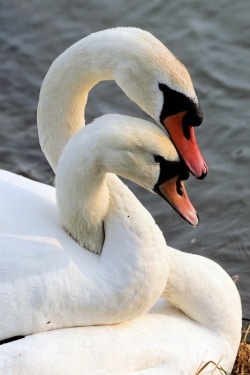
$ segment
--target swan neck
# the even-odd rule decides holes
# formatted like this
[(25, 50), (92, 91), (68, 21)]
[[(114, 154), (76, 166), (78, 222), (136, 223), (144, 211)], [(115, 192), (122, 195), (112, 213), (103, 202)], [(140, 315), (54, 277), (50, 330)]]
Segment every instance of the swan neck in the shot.
[(105, 172), (100, 164), (99, 158), (98, 145), (94, 146), (93, 144), (96, 140), (91, 141), (81, 142), (80, 131), (67, 145), (60, 159), (56, 176), (56, 190), (58, 206), (60, 214), (61, 224), (72, 237), (83, 247), (94, 253), (100, 254), (101, 252), (105, 237), (104, 228), (104, 219), (109, 207), (109, 199), (110, 193)]
[(105, 58), (106, 54), (102, 53), (99, 48), (98, 53), (88, 42), (88, 37), (73, 45), (55, 60), (51, 66), (45, 78), (41, 88), (38, 106), (37, 117), (38, 130), (41, 147), (45, 155), (53, 170), (56, 171), (59, 159), (63, 149), (69, 140), (79, 129), (85, 125), (85, 107), (87, 102), (89, 91), (100, 81), (113, 79), (112, 68), (107, 62)]

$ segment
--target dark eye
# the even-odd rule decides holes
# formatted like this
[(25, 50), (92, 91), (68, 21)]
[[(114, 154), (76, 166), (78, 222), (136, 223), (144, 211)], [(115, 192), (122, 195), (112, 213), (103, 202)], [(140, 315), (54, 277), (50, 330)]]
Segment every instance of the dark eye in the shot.
[(155, 162), (160, 164), (163, 160), (164, 162), (164, 158), (162, 156), (158, 155), (153, 155), (154, 157)]

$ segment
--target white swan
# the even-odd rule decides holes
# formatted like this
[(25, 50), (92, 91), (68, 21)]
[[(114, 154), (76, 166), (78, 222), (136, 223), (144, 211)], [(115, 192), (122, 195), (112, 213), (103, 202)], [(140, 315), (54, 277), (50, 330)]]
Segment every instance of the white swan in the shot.
[(117, 177), (110, 172), (129, 178), (151, 190), (159, 191), (184, 218), (194, 225), (198, 224), (197, 215), (187, 197), (183, 183), (177, 178), (177, 174), (186, 178), (187, 170), (171, 142), (161, 130), (146, 121), (119, 115), (106, 115), (80, 130), (66, 145), (59, 163), (56, 179), (58, 201), (62, 224), (78, 242), (89, 250), (99, 253), (103, 249), (101, 257), (86, 251), (70, 238), (60, 226), (55, 200), (55, 189), (2, 171), (0, 189), (1, 205), (0, 266), (1, 279), (0, 290), (1, 299), (0, 316), (1, 325), (0, 339), (65, 327), (81, 326), (122, 322), (145, 314), (162, 294), (167, 281), (169, 263), (167, 258), (166, 245), (161, 232), (150, 215)]
[[(54, 189), (5, 172), (1, 177), (1, 223), (3, 231), (1, 235), (1, 304), (0, 308), (1, 338), (38, 331), (55, 330), (31, 335), (19, 340), (0, 346), (0, 373), (7, 375), (23, 374), (28, 375), (59, 375), (149, 374), (194, 375), (199, 367), (211, 359), (229, 372), (233, 365), (240, 339), (241, 321), (241, 308), (239, 295), (233, 281), (216, 263), (200, 256), (183, 253), (167, 246), (160, 231), (149, 214), (119, 179), (106, 171), (115, 171), (140, 183), (151, 190), (158, 186), (163, 195), (167, 193), (172, 204), (190, 222), (197, 225), (197, 218), (180, 181), (174, 177), (176, 173), (185, 174), (185, 170), (168, 138), (155, 126), (144, 121), (117, 115), (107, 115), (78, 132), (68, 143), (64, 150), (57, 170), (58, 198), (62, 216), (65, 206), (76, 227), (87, 234), (89, 246), (93, 244), (92, 231), (82, 227), (82, 214), (76, 219), (74, 208), (80, 193), (84, 198), (81, 202), (83, 212), (88, 216), (90, 228), (93, 228), (91, 213), (95, 222), (104, 221), (105, 239), (101, 256), (90, 253), (79, 246), (59, 227), (55, 200)], [(163, 295), (172, 305), (163, 300), (158, 301), (149, 314), (142, 316), (159, 297), (164, 289)], [(113, 323), (139, 317), (135, 320), (115, 325), (94, 327), (93, 324)], [(56, 327), (92, 325), (88, 327), (60, 329)], [(201, 374), (210, 374), (214, 366), (210, 365)], [(86, 209), (86, 202), (91, 206), (91, 210)], [(102, 233), (102, 226), (97, 225), (97, 229)], [(11, 212), (7, 218), (2, 212)], [(106, 198), (109, 202), (107, 212)], [(77, 230), (72, 235), (77, 237)]]
[(73, 134), (84, 125), (84, 110), (87, 100), (89, 90), (100, 81), (107, 80), (115, 80), (128, 97), (138, 104), (149, 115), (166, 128), (179, 153), (185, 161), (191, 172), (198, 178), (203, 178), (207, 172), (207, 166), (200, 152), (195, 139), (194, 126), (198, 126), (202, 120), (202, 113), (189, 75), (183, 64), (178, 61), (168, 49), (148, 32), (135, 28), (115, 28), (94, 33), (74, 44), (58, 57), (51, 66), (43, 82), (40, 94), (37, 118), (40, 144), (52, 168), (56, 171), (58, 160), (65, 145)]
[[(107, 172), (116, 172), (135, 181), (150, 190), (159, 190), (184, 217), (195, 226), (198, 222), (197, 216), (188, 199), (183, 185), (176, 174), (186, 177), (186, 166), (179, 160), (174, 148), (162, 131), (151, 124), (141, 120), (119, 115), (106, 115), (79, 131), (66, 145), (59, 162), (56, 179), (58, 201), (63, 223), (68, 228), (74, 229), (72, 235), (96, 252), (100, 249), (96, 247), (96, 238), (103, 242), (103, 222), (105, 229), (105, 239), (101, 257), (83, 249), (60, 228), (56, 209), (54, 188), (33, 182), (6, 172), (0, 173), (1, 225), (0, 247), (1, 259), (1, 304), (0, 308), (1, 338), (40, 332), (17, 341), (0, 346), (0, 373), (7, 375), (21, 374), (64, 375), (133, 374), (149, 374), (194, 375), (197, 368), (211, 359), (229, 372), (232, 367), (240, 340), (241, 308), (238, 292), (232, 279), (214, 261), (195, 255), (182, 253), (167, 246), (159, 229), (150, 215), (116, 176)], [(164, 297), (173, 304), (160, 300), (150, 312), (144, 315), (163, 293)], [(110, 326), (102, 325), (130, 320), (140, 316), (137, 320)], [(59, 329), (55, 328), (84, 325), (89, 327)], [(211, 373), (212, 364), (203, 373)], [(9, 212), (8, 218), (3, 212)], [(51, 329), (55, 331), (41, 333)]]

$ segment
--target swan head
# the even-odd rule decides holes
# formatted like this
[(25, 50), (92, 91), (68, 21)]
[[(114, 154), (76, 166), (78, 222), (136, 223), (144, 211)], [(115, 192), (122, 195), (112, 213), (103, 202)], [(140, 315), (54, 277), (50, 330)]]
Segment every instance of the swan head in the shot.
[(162, 130), (158, 128), (153, 124), (143, 120), (126, 116), (116, 115), (106, 115), (101, 117), (102, 127), (104, 121), (105, 135), (106, 142), (103, 138), (99, 151), (102, 155), (101, 158), (106, 172), (111, 172), (135, 182), (150, 191), (156, 193), (172, 206), (173, 209), (185, 220), (193, 226), (197, 226), (199, 222), (198, 216), (188, 197), (185, 187), (184, 182), (189, 176), (189, 171), (186, 165), (180, 157), (172, 143)]
[(207, 173), (207, 165), (198, 147), (195, 136), (194, 127), (199, 126), (203, 118), (202, 113), (189, 73), (183, 64), (158, 40), (148, 32), (139, 29), (127, 28), (126, 38), (130, 38), (129, 45), (134, 47), (128, 48), (128, 40), (120, 39), (120, 48), (125, 57), (119, 60), (114, 76), (117, 83), (130, 99), (134, 101), (147, 113), (158, 122), (162, 124), (167, 131), (178, 152), (185, 162), (192, 174), (199, 179), (203, 179)]

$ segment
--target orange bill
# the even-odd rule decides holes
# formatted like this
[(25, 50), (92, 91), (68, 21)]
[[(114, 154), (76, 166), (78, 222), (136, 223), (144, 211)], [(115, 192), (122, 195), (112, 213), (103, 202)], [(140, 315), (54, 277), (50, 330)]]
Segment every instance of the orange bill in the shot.
[(192, 174), (199, 179), (203, 179), (207, 173), (207, 165), (200, 151), (196, 141), (194, 127), (191, 125), (187, 125), (185, 133), (184, 134), (183, 118), (187, 112), (185, 111), (168, 117), (162, 121), (170, 137), (178, 152), (186, 164)]
[(163, 199), (167, 201), (178, 214), (185, 220), (193, 226), (197, 226), (199, 222), (199, 218), (197, 213), (195, 209), (190, 201), (185, 188), (184, 182), (177, 177), (176, 177), (157, 186), (155, 190)]

